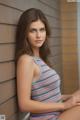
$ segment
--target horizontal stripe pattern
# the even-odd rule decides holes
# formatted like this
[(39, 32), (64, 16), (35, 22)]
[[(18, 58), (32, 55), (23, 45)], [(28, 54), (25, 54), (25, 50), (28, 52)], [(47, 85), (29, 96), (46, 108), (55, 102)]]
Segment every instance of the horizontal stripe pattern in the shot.
[(40, 116), (36, 117), (38, 116), (30, 117), (30, 120), (53, 120), (52, 118), (54, 118), (54, 120), (58, 120), (57, 119), (57, 116), (53, 115), (45, 115), (45, 117), (41, 115)]
[[(40, 67), (40, 73), (41, 71), (40, 76), (41, 77), (37, 80), (33, 82), (32, 83), (32, 92), (31, 97), (32, 99), (37, 101), (46, 102), (46, 103), (49, 102), (61, 102), (61, 98), (60, 85), (60, 78), (58, 74), (57, 75), (56, 71), (49, 67), (42, 59), (35, 57), (33, 57), (34, 62)], [(47, 120), (50, 119), (55, 118), (61, 113), (57, 112), (51, 112), (49, 113), (35, 114), (31, 114), (31, 120), (40, 120), (38, 119), (42, 120), (40, 119), (44, 120), (44, 117), (45, 119), (47, 115)]]
[(60, 80), (58, 76), (59, 75), (53, 75), (53, 74), (46, 77), (46, 75), (44, 79), (44, 73), (42, 77), (42, 78), (34, 82), (33, 81), (33, 85), (32, 88), (36, 82), (37, 86), (39, 84), (40, 85), (45, 84), (49, 83), (48, 84), (54, 81), (58, 80), (58, 84), (60, 81)]
[[(46, 90), (50, 90), (49, 87), (50, 87), (52, 91), (52, 89), (55, 90), (57, 88), (59, 88), (58, 84), (57, 86), (57, 81), (50, 83), (46, 85), (43, 85), (38, 88), (38, 84), (35, 89), (32, 90), (32, 94), (33, 96), (36, 95), (35, 92), (39, 91), (39, 94), (43, 93), (43, 90), (48, 91)], [(55, 82), (55, 87), (54, 85)], [(53, 86), (54, 86), (54, 87), (53, 88)]]

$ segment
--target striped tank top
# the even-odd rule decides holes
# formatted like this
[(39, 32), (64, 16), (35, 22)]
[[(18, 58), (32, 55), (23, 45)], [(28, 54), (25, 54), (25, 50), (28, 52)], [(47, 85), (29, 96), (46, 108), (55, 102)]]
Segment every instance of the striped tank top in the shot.
[[(32, 90), (31, 99), (34, 100), (47, 103), (48, 102), (60, 102), (61, 100), (60, 84), (60, 78), (58, 74), (57, 75), (56, 71), (49, 67), (42, 59), (37, 57), (33, 57), (34, 62), (39, 66), (40, 70), (40, 76), (38, 80), (33, 82), (32, 83)], [(58, 116), (60, 115), (60, 111), (56, 112), (55, 112), (39, 113), (35, 114), (31, 113), (30, 118), (30, 120), (58, 120)]]

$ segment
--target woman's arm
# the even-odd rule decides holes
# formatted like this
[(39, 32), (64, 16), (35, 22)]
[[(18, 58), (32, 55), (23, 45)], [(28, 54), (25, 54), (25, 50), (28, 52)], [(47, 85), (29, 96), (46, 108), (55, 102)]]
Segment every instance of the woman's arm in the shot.
[(25, 112), (38, 113), (42, 113), (55, 111), (59, 111), (64, 110), (64, 104), (62, 103), (53, 103), (55, 102), (51, 103), (45, 103), (32, 100), (26, 100), (23, 104), (22, 108), (21, 106), (21, 111)]
[(19, 106), (21, 110), (21, 111), (32, 112), (36, 113), (47, 112), (59, 110), (63, 109), (63, 103), (44, 103), (32, 100), (31, 100), (30, 96), (31, 98), (31, 92), (32, 80), (34, 76), (34, 63), (31, 57), (27, 56), (28, 55), (23, 55), (19, 60), (17, 66), (17, 90), (18, 100)]
[(23, 55), (19, 60), (17, 66), (17, 87), (18, 103), (21, 110), (22, 111), (26, 112), (39, 113), (49, 112), (53, 111), (57, 111), (67, 109), (70, 107), (71, 107), (75, 104), (72, 104), (72, 100), (71, 99), (68, 103), (68, 101), (64, 103), (45, 103), (32, 100), (31, 99), (31, 93), (32, 81), (34, 77), (34, 72), (35, 70), (34, 63), (31, 57), (26, 55)]

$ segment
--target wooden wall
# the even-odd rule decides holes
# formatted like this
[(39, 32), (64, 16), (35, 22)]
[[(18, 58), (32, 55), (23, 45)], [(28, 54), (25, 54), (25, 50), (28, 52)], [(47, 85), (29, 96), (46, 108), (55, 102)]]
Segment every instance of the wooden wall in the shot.
[(14, 59), (15, 43), (15, 30), (17, 26), (17, 22), (19, 18), (19, 17), (24, 10), (32, 7), (39, 8), (44, 12), (49, 21), (52, 33), (52, 36), (51, 34), (49, 45), (51, 49), (52, 53), (52, 54), (50, 57), (51, 62), (52, 60), (53, 66), (61, 75), (61, 44), (60, 37), (61, 39), (60, 30), (60, 7), (59, 0), (14, 0), (0, 0), (0, 114), (2, 114), (6, 115), (6, 120), (20, 120), (19, 116), (18, 111), (16, 96), (16, 88), (15, 71)]
[(62, 67), (63, 71), (63, 76), (62, 74), (63, 78), (62, 82), (63, 86), (63, 92), (68, 93), (70, 93), (74, 91), (78, 88), (78, 63), (77, 48), (77, 15), (76, 2), (67, 2), (67, 0), (61, 0), (61, 28), (62, 34), (61, 32), (62, 38), (62, 57), (63, 69)]

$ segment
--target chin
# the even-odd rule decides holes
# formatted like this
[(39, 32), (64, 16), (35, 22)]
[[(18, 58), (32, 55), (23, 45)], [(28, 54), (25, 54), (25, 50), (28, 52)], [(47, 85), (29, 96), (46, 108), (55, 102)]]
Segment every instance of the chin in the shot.
[(39, 44), (39, 45), (36, 46), (38, 47), (42, 47), (43, 44)]

